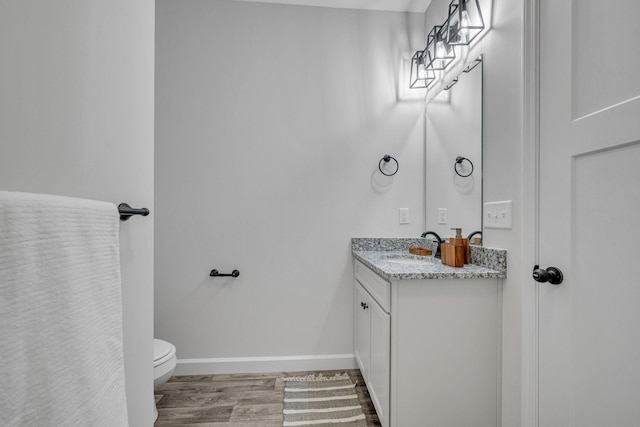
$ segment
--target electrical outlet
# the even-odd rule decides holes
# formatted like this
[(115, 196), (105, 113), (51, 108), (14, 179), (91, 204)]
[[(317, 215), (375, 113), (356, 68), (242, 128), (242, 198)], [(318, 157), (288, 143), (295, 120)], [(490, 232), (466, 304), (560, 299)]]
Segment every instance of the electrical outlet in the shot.
[(409, 224), (409, 208), (399, 208), (399, 224), (401, 225), (405, 225)]
[(438, 208), (438, 224), (442, 225), (447, 224), (448, 220), (448, 208)]
[(483, 226), (487, 228), (502, 229), (512, 229), (512, 200), (496, 202), (490, 202), (484, 203), (484, 217)]

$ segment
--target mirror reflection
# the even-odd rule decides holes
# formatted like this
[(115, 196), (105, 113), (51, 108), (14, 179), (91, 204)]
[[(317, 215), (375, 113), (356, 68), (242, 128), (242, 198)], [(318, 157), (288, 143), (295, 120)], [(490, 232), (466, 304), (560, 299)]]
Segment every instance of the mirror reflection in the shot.
[[(464, 237), (482, 229), (482, 56), (469, 63), (468, 67), (444, 90), (429, 102), (426, 109), (426, 229), (435, 232), (443, 239), (456, 235), (450, 228), (461, 228)], [(481, 240), (471, 239), (471, 243), (480, 244)], [(477, 234), (473, 237), (479, 238), (482, 234)]]

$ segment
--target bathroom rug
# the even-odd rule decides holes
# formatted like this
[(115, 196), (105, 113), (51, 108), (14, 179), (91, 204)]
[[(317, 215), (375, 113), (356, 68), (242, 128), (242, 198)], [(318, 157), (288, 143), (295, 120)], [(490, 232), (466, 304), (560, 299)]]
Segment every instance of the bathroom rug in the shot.
[(337, 374), (332, 377), (325, 377), (321, 374), (298, 377), (285, 378), (283, 420), (283, 426), (306, 426), (325, 427), (334, 426), (357, 427), (366, 427), (367, 423), (355, 390), (355, 385), (346, 374)]

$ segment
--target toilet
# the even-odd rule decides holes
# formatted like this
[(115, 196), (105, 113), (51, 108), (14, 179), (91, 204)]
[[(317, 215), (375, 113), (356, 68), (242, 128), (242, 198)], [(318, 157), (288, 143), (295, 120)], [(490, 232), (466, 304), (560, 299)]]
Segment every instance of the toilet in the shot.
[[(154, 379), (154, 389), (168, 380), (171, 376), (175, 369), (177, 360), (175, 346), (168, 342), (158, 339), (154, 339), (154, 359), (153, 363)], [(154, 409), (155, 419), (158, 415), (154, 400)]]

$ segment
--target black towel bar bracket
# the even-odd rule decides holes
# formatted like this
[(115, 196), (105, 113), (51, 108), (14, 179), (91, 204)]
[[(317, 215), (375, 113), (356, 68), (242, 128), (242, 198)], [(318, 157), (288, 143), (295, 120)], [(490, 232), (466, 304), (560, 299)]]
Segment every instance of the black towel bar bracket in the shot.
[(210, 276), (213, 277), (238, 277), (240, 273), (238, 270), (234, 270), (230, 273), (232, 274), (221, 274), (217, 269), (213, 269), (212, 271), (211, 269)]
[(118, 210), (120, 214), (120, 221), (124, 221), (128, 220), (131, 216), (135, 215), (146, 216), (150, 213), (149, 209), (145, 208), (132, 208), (129, 204), (125, 203), (120, 203), (118, 206)]

